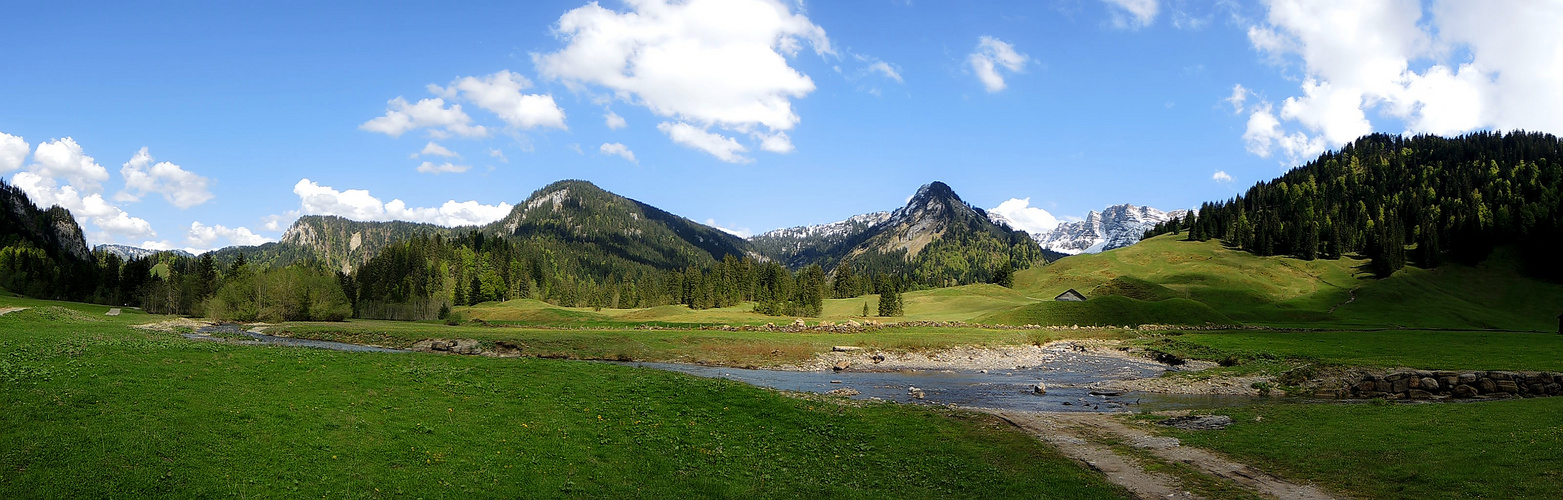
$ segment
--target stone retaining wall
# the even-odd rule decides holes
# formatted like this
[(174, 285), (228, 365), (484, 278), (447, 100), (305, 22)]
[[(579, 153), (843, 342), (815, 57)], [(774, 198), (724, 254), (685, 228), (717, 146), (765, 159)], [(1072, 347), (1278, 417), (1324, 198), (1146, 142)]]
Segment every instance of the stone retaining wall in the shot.
[(1553, 372), (1396, 370), (1385, 374), (1357, 373), (1320, 385), (1314, 392), (1315, 397), (1334, 398), (1438, 399), (1452, 398), (1469, 399), (1557, 396), (1563, 389), (1563, 373)]

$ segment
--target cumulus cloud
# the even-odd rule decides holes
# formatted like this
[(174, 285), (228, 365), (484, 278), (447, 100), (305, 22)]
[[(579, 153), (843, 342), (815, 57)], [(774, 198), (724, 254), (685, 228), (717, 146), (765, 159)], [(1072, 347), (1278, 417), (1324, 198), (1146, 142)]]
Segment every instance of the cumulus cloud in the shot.
[(1003, 76), (999, 73), (999, 68), (1007, 69), (1012, 72), (1020, 72), (1029, 60), (1029, 56), (1015, 51), (1012, 45), (990, 36), (981, 36), (976, 51), (968, 55), (968, 62), (988, 92), (993, 93), (1003, 90), (1007, 86)]
[(1224, 171), (1218, 170), (1212, 176), (1212, 180), (1217, 182), (1230, 183), (1234, 181), (1233, 177)]
[[(230, 246), (250, 246), (262, 244), (276, 240), (256, 234), (244, 227), (229, 228), (219, 224), (209, 226), (197, 221), (191, 223), (186, 240), (188, 245), (193, 248), (208, 249)], [(220, 240), (226, 241), (226, 245), (220, 246), (216, 244)]]
[(747, 148), (740, 144), (734, 139), (681, 122), (677, 123), (664, 122), (659, 124), (657, 128), (669, 136), (675, 143), (710, 154), (725, 162), (734, 163), (747, 163), (753, 160), (741, 154), (747, 152)]
[(633, 163), (639, 164), (633, 152), (628, 147), (621, 143), (603, 143), (599, 149), (600, 153), (604, 155), (612, 155), (619, 156)]
[(420, 173), (438, 174), (447, 173), (463, 173), (469, 170), (471, 166), (461, 165), (457, 165), (447, 162), (440, 164), (434, 164), (433, 162), (425, 161), (416, 168), (416, 171)]
[(85, 155), (81, 146), (70, 137), (39, 144), (33, 154), (34, 164), (27, 169), (40, 176), (55, 179), (63, 179), (79, 190), (90, 193), (101, 192), (101, 183), (109, 178), (107, 170), (96, 162), (93, 157)]
[(1159, 0), (1103, 0), (1109, 7), (1113, 24), (1120, 29), (1138, 29), (1150, 25), (1158, 14), (1160, 9)]
[(611, 130), (615, 130), (627, 127), (627, 121), (621, 116), (610, 110), (604, 116), (606, 126)]
[(496, 205), (487, 205), (472, 201), (463, 202), (447, 201), (439, 207), (408, 207), (406, 203), (399, 199), (383, 202), (365, 190), (351, 189), (341, 191), (316, 183), (306, 178), (296, 183), (293, 192), (300, 197), (302, 214), (321, 215), (334, 215), (356, 220), (370, 221), (401, 220), (454, 226), (486, 224), (502, 218), (510, 212), (512, 205), (502, 202)]
[(23, 138), (0, 132), (0, 172), (7, 172), (21, 168), (30, 150), (30, 146)]
[(1042, 208), (1029, 206), (1029, 198), (1012, 198), (989, 210), (988, 211), (1002, 216), (1011, 222), (1017, 229), (1032, 233), (1046, 232), (1056, 228), (1060, 222), (1058, 218)]
[(430, 155), (451, 158), (459, 158), (461, 155), (452, 151), (445, 147), (431, 141), (427, 143), (423, 149), (416, 156), (421, 155), (426, 156)]
[(1523, 129), (1563, 133), (1563, 33), (1555, 28), (1563, 23), (1563, 4), (1540, 2), (1491, 3), (1469, 0), (1437, 0), (1426, 13), (1418, 0), (1371, 2), (1315, 2), (1299, 0), (1271, 1), (1266, 19), (1247, 30), (1250, 44), (1276, 65), (1301, 69), (1300, 93), (1282, 100), (1277, 116), (1267, 102), (1251, 107), (1249, 125), (1244, 137), (1254, 154), (1268, 156), (1274, 148), (1282, 150), (1293, 162), (1304, 160), (1326, 147), (1337, 147), (1375, 129), (1373, 118), (1399, 119), (1405, 132), (1451, 135), (1482, 129)]
[[(790, 130), (800, 122), (790, 103), (816, 90), (812, 79), (788, 65), (806, 42), (818, 55), (835, 54), (824, 30), (790, 8), (791, 3), (778, 0), (694, 0), (683, 2), (642, 0), (628, 2), (631, 12), (609, 10), (594, 2), (561, 15), (554, 33), (567, 44), (557, 52), (533, 54), (533, 60), (542, 75), (577, 88), (596, 86), (607, 89), (624, 102), (645, 107), (654, 113), (702, 131), (714, 126), (747, 134), (761, 127), (771, 132)], [(695, 147), (729, 161), (735, 161), (741, 148), (723, 144), (718, 147)], [(694, 137), (685, 132), (672, 139)], [(737, 141), (724, 137), (722, 143)]]
[(521, 75), (505, 70), (483, 77), (466, 77), (458, 79), (444, 89), (432, 88), (438, 93), (450, 97), (458, 95), (484, 109), (494, 113), (511, 126), (521, 129), (531, 129), (539, 127), (566, 129), (565, 114), (550, 94), (524, 94), (522, 91), (532, 86), (532, 82)]
[(68, 138), (38, 144), (33, 154), (34, 162), (11, 177), (11, 184), (24, 192), (36, 204), (43, 207), (57, 205), (70, 211), (91, 242), (113, 242), (117, 237), (138, 238), (156, 237), (156, 233), (145, 219), (132, 216), (103, 198), (101, 183), (109, 177), (107, 170), (84, 152), (82, 147), (72, 139)]
[(423, 99), (412, 105), (399, 96), (388, 101), (388, 109), (385, 115), (368, 121), (360, 125), (360, 129), (373, 132), (383, 133), (392, 137), (399, 137), (406, 132), (420, 128), (429, 128), (432, 135), (439, 136), (448, 136), (452, 134), (470, 137), (479, 137), (488, 135), (487, 129), (480, 125), (473, 125), (470, 117), (456, 103), (446, 107), (444, 99), (440, 98)]
[(181, 209), (189, 208), (210, 201), (214, 196), (209, 190), (211, 179), (185, 170), (180, 166), (167, 161), (155, 163), (147, 148), (143, 147), (127, 162), (122, 165), (120, 172), (125, 182), (125, 189), (115, 196), (116, 201), (138, 201), (148, 193), (159, 193), (170, 203)]
[(490, 157), (495, 158), (504, 163), (508, 163), (508, 159), (501, 150), (497, 149), (490, 149), (489, 152)]

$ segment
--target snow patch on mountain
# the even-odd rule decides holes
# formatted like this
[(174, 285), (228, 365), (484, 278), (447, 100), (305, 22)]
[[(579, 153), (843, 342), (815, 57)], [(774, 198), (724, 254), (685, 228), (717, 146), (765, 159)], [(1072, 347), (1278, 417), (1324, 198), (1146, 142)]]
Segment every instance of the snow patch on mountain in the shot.
[(1191, 210), (1175, 210), (1166, 212), (1150, 207), (1123, 204), (1108, 207), (1100, 212), (1092, 211), (1082, 220), (1061, 223), (1051, 231), (1032, 233), (1033, 238), (1045, 249), (1066, 254), (1096, 253), (1128, 246), (1140, 241), (1145, 232), (1161, 222), (1186, 216)]
[(752, 238), (782, 238), (793, 239), (834, 238), (847, 235), (886, 221), (890, 218), (891, 212), (883, 211), (857, 215), (844, 220), (825, 224), (793, 227), (773, 230), (757, 235)]

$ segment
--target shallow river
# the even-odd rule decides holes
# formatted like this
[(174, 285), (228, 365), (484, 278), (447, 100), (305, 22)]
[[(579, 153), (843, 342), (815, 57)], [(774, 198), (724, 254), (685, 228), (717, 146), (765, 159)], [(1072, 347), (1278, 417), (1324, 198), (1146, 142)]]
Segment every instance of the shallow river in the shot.
[[(1114, 378), (1156, 377), (1165, 370), (1106, 356), (1075, 356), (1046, 366), (988, 372), (943, 370), (811, 372), (744, 369), (669, 363), (630, 362), (616, 364), (666, 370), (705, 377), (726, 379), (782, 390), (821, 393), (848, 387), (859, 392), (853, 399), (873, 399), (926, 404), (953, 404), (961, 406), (1029, 411), (1073, 411), (1104, 412), (1241, 406), (1257, 402), (1256, 398), (1237, 396), (1173, 395), (1129, 392), (1120, 394), (1092, 389), (1092, 385)], [(1047, 385), (1046, 395), (1035, 394), (1031, 390), (1039, 380)], [(925, 397), (917, 399), (912, 394), (911, 387), (919, 389)]]

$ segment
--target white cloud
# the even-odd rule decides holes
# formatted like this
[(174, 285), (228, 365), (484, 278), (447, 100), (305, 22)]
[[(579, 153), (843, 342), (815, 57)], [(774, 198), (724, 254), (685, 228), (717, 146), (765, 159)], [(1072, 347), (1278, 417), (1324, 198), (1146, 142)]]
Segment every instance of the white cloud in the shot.
[(1245, 108), (1246, 99), (1253, 93), (1240, 84), (1235, 84), (1232, 90), (1232, 94), (1224, 100), (1229, 103), (1233, 108), (1233, 114), (1241, 114)]
[(368, 221), (401, 220), (452, 226), (486, 224), (502, 218), (510, 212), (512, 205), (502, 202), (496, 205), (487, 205), (472, 201), (463, 202), (449, 201), (437, 208), (421, 207), (409, 207), (399, 199), (383, 202), (365, 190), (352, 189), (339, 191), (327, 186), (320, 185), (306, 178), (299, 181), (294, 188), (294, 193), (300, 197), (302, 214), (319, 215), (335, 215), (351, 219)]
[(1224, 171), (1218, 170), (1212, 176), (1212, 180), (1217, 182), (1230, 183), (1234, 181), (1233, 177)]
[(711, 227), (740, 238), (748, 238), (754, 233), (748, 228), (731, 228), (720, 225), (713, 219), (709, 218), (703, 223), (707, 226)]
[[(609, 10), (594, 2), (566, 13), (559, 20), (554, 33), (568, 45), (556, 52), (532, 55), (541, 74), (576, 88), (593, 85), (608, 89), (619, 99), (680, 122), (699, 124), (702, 130), (714, 126), (747, 134), (760, 126), (772, 132), (789, 130), (800, 122), (790, 103), (816, 90), (812, 80), (789, 65), (806, 40), (818, 55), (835, 54), (824, 30), (780, 0), (694, 0), (683, 2), (660, 0), (629, 1), (630, 12)], [(733, 162), (732, 147), (698, 148)]]
[(988, 92), (993, 93), (1003, 90), (1007, 86), (1003, 76), (999, 72), (997, 68), (1001, 67), (1013, 72), (1021, 72), (1030, 57), (1015, 51), (1013, 46), (996, 38), (988, 36), (981, 36), (976, 51), (968, 55), (968, 62)]
[(533, 85), (524, 76), (504, 70), (481, 78), (475, 77), (460, 78), (444, 89), (430, 89), (447, 96), (458, 95), (484, 109), (494, 113), (511, 126), (522, 129), (531, 129), (539, 127), (566, 129), (565, 114), (557, 105), (550, 94), (525, 94), (521, 92)]
[(495, 158), (504, 163), (509, 163), (508, 159), (500, 149), (489, 149), (489, 157)]
[(275, 240), (256, 234), (244, 227), (229, 228), (222, 225), (207, 226), (195, 220), (191, 225), (187, 233), (187, 243), (192, 247), (202, 249), (220, 248), (216, 244), (218, 240), (226, 240), (227, 244), (221, 246), (252, 246), (270, 242)]
[(211, 179), (185, 170), (178, 165), (166, 161), (155, 163), (147, 148), (143, 147), (127, 162), (122, 165), (120, 172), (125, 181), (125, 189), (115, 196), (116, 201), (139, 201), (141, 197), (149, 193), (160, 193), (170, 203), (179, 208), (184, 209), (199, 205), (215, 197), (209, 190)]
[(1114, 26), (1123, 29), (1138, 29), (1150, 25), (1158, 14), (1160, 9), (1159, 0), (1102, 0), (1108, 4)]
[(619, 156), (633, 163), (639, 164), (633, 152), (628, 147), (621, 143), (603, 143), (599, 149), (600, 153), (604, 155), (614, 155)]
[[(1292, 147), (1287, 154), (1339, 146), (1373, 130), (1373, 117), (1399, 119), (1405, 132), (1451, 135), (1482, 129), (1524, 129), (1563, 134), (1563, 30), (1563, 4), (1552, 2), (1519, 2), (1498, 4), (1469, 0), (1438, 0), (1431, 3), (1430, 15), (1424, 15), (1422, 3), (1416, 0), (1329, 3), (1298, 0), (1272, 0), (1265, 21), (1248, 29), (1250, 44), (1273, 62), (1283, 66), (1299, 65), (1302, 74), (1300, 94), (1283, 100), (1278, 120), (1267, 106), (1253, 106), (1245, 138), (1251, 151), (1266, 157), (1272, 147), (1250, 137), (1272, 136), (1273, 147)], [(1264, 130), (1271, 119), (1277, 120), (1273, 132), (1256, 134), (1256, 119)]]
[(897, 70), (888, 63), (883, 61), (875, 61), (866, 68), (871, 73), (877, 73), (882, 75), (897, 82), (905, 82)]
[(777, 132), (773, 134), (756, 134), (760, 141), (760, 148), (765, 151), (781, 154), (790, 153), (795, 149), (788, 135), (784, 132)]
[(987, 211), (1003, 216), (1011, 222), (1017, 229), (1032, 233), (1049, 231), (1057, 227), (1060, 222), (1058, 218), (1042, 208), (1029, 206), (1030, 197), (1022, 199), (1018, 198), (1012, 198), (1003, 202), (998, 206)]
[(611, 130), (621, 129), (627, 127), (627, 121), (621, 116), (610, 110), (604, 116), (606, 126)]
[[(146, 220), (131, 216), (120, 208), (106, 201), (101, 193), (101, 182), (109, 177), (108, 172), (91, 157), (84, 154), (83, 149), (71, 138), (67, 138), (39, 144), (33, 154), (34, 163), (12, 176), (11, 184), (24, 191), (34, 203), (42, 207), (57, 205), (70, 211), (92, 243), (112, 242), (119, 236), (142, 238), (156, 236), (155, 232)], [(88, 227), (96, 227), (99, 231), (87, 231)]]
[(30, 150), (30, 146), (23, 138), (0, 132), (0, 172), (7, 172), (21, 168)]
[(462, 156), (436, 143), (431, 141), (427, 143), (425, 147), (420, 151), (419, 155), (431, 155), (452, 158), (458, 158)]
[(463, 173), (470, 169), (470, 166), (462, 165), (457, 165), (447, 162), (440, 164), (434, 164), (433, 162), (425, 161), (416, 168), (416, 171), (420, 173), (438, 174), (447, 173)]
[(299, 211), (291, 210), (281, 215), (273, 214), (261, 218), (262, 224), (262, 228), (267, 231), (281, 231), (292, 223), (300, 215)]
[(93, 157), (85, 155), (81, 146), (69, 137), (51, 142), (38, 143), (33, 155), (34, 163), (27, 169), (40, 176), (53, 179), (62, 178), (77, 189), (89, 193), (101, 192), (101, 183), (109, 178), (107, 170), (96, 162)]
[(676, 123), (664, 122), (659, 124), (657, 128), (669, 136), (674, 142), (687, 147), (708, 153), (723, 161), (731, 163), (749, 163), (752, 159), (742, 155), (747, 149), (732, 138), (704, 130), (682, 122)]
[(406, 132), (419, 128), (431, 128), (430, 133), (437, 136), (447, 136), (451, 134), (472, 137), (486, 136), (488, 132), (486, 128), (480, 125), (473, 125), (470, 116), (463, 112), (459, 104), (453, 104), (447, 108), (442, 98), (421, 99), (415, 104), (410, 104), (401, 96), (388, 101), (388, 109), (385, 115), (365, 122), (358, 127), (363, 130), (382, 133), (394, 137), (399, 137)]

